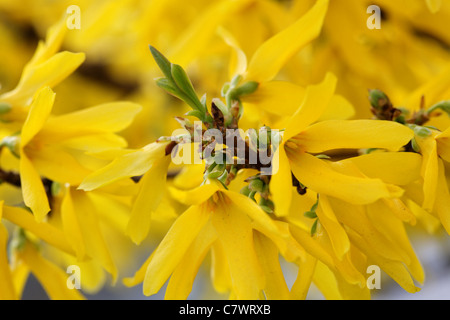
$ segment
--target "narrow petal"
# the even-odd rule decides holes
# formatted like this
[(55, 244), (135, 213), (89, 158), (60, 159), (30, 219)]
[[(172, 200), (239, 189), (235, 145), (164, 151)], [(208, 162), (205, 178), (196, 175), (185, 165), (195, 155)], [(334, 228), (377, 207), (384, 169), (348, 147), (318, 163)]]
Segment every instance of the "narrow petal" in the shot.
[(231, 291), (231, 278), (229, 266), (227, 259), (226, 254), (220, 241), (216, 241), (212, 246), (211, 255), (211, 275), (213, 286), (216, 291), (220, 293), (225, 293)]
[(305, 96), (301, 104), (293, 116), (288, 120), (283, 138), (284, 141), (287, 141), (294, 136), (303, 131), (306, 127), (319, 119), (329, 104), (333, 96), (336, 87), (337, 79), (332, 73), (328, 73), (322, 83), (315, 85), (307, 86)]
[(72, 199), (75, 206), (74, 210), (75, 210), (85, 246), (87, 254), (92, 258), (97, 260), (107, 272), (111, 274), (114, 282), (117, 280), (118, 272), (116, 265), (112, 257), (110, 248), (109, 248), (101, 229), (100, 221), (97, 214), (97, 209), (95, 205), (89, 197), (89, 194), (81, 191), (75, 190), (72, 187), (70, 190)]
[(299, 266), (297, 278), (292, 286), (290, 293), (290, 299), (297, 300), (305, 300), (307, 296), (310, 287), (312, 283), (313, 276), (315, 271), (317, 260), (316, 258), (308, 254), (305, 261), (300, 263)]
[(20, 174), (22, 193), (24, 200), (25, 204), (31, 209), (37, 221), (41, 222), (50, 210), (49, 202), (40, 176), (34, 167), (31, 161), (29, 160), (24, 152), (21, 152), (20, 163)]
[(296, 178), (309, 188), (319, 193), (339, 198), (354, 204), (365, 204), (373, 202), (381, 198), (389, 198), (401, 196), (403, 192), (398, 188), (390, 188), (379, 179), (373, 179), (357, 177), (343, 174), (332, 169), (326, 162), (306, 153), (298, 153), (289, 157), (291, 168)]
[(189, 248), (170, 278), (165, 295), (165, 300), (182, 300), (187, 299), (191, 291), (194, 280), (197, 275), (200, 266), (214, 241), (217, 239), (217, 235), (211, 223), (207, 223)]
[(70, 189), (67, 189), (61, 204), (61, 217), (62, 225), (63, 229), (68, 241), (74, 249), (76, 253), (77, 258), (81, 261), (85, 260), (86, 250), (85, 243), (76, 211), (74, 205)]
[(205, 202), (208, 199), (220, 189), (219, 185), (216, 183), (207, 183), (190, 190), (186, 190), (186, 191), (171, 187), (168, 188), (173, 198), (179, 202), (186, 205), (198, 205)]
[(284, 116), (292, 116), (301, 104), (305, 95), (305, 88), (286, 81), (272, 81), (260, 83), (257, 90), (250, 95), (246, 95), (242, 97), (242, 102), (256, 105), (258, 108), (275, 115)]
[(365, 240), (372, 250), (382, 257), (394, 261), (410, 262), (409, 256), (393, 241), (388, 238), (382, 233), (376, 229), (374, 225), (368, 217), (368, 212), (377, 212), (378, 205), (381, 205), (384, 210), (385, 208), (382, 202), (379, 201), (366, 206), (357, 206), (338, 199), (330, 198), (330, 202), (338, 219), (348, 228), (352, 230), (365, 239)]
[(232, 285), (232, 290), (236, 295), (236, 299), (247, 299), (251, 300), (258, 299), (265, 284), (264, 274), (259, 263), (254, 247), (253, 240), (253, 234), (250, 219), (245, 215), (230, 209), (226, 204), (220, 203), (211, 217), (213, 225), (218, 235), (219, 240), (223, 247), (227, 258), (230, 270)]
[(272, 165), (274, 169), (271, 178), (269, 186), (273, 201), (275, 205), (275, 214), (280, 217), (283, 217), (288, 215), (292, 199), (292, 175), (289, 162), (283, 145), (276, 150), (274, 155)]
[(387, 183), (403, 186), (420, 179), (420, 169), (422, 161), (422, 158), (419, 154), (410, 152), (376, 152), (339, 161), (343, 163), (350, 162), (354, 163), (363, 174), (370, 178), (378, 178)]
[(200, 54), (216, 31), (218, 26), (221, 25), (226, 18), (231, 16), (252, 2), (251, 0), (245, 0), (241, 1), (222, 1), (212, 4), (202, 15), (198, 17), (193, 24), (182, 33), (175, 43), (169, 55), (169, 59), (181, 65), (185, 65)]
[(321, 30), (324, 18), (328, 8), (328, 0), (319, 0), (311, 10), (290, 26), (263, 43), (254, 54), (250, 60), (246, 75), (246, 79), (259, 82), (263, 82), (272, 80), (287, 61), (298, 51), (318, 36)]
[(405, 267), (402, 262), (385, 259), (369, 248), (367, 243), (364, 238), (357, 235), (353, 232), (348, 232), (351, 242), (356, 245), (361, 251), (363, 251), (374, 264), (377, 265), (384, 271), (394, 280), (405, 290), (410, 293), (415, 293), (421, 290), (416, 286), (410, 274)]
[(344, 229), (337, 219), (330, 204), (326, 195), (320, 195), (318, 210), (316, 212), (320, 222), (327, 232), (330, 238), (335, 252), (337, 257), (342, 260), (344, 255), (349, 251), (350, 247), (350, 243), (347, 235)]
[(313, 277), (313, 281), (315, 285), (327, 300), (343, 300), (342, 296), (339, 290), (337, 280), (334, 274), (329, 267), (320, 261), (318, 261), (316, 265), (315, 272)]
[(423, 185), (424, 199), (422, 205), (424, 209), (430, 212), (433, 211), (436, 195), (437, 186), (438, 178), (438, 164), (437, 143), (435, 139), (431, 136), (426, 138), (416, 137), (416, 140), (420, 148), (420, 151), (423, 157), (421, 172), (423, 179)]
[(111, 163), (88, 176), (78, 188), (84, 190), (89, 191), (122, 179), (141, 175), (148, 171), (156, 159), (162, 159), (165, 155), (165, 148), (168, 143), (151, 143), (145, 147), (136, 151), (122, 155), (115, 159)]
[(345, 148), (351, 149), (376, 148), (387, 149), (391, 151), (396, 151), (407, 144), (413, 138), (414, 134), (412, 130), (398, 123), (390, 121), (368, 120), (330, 120), (316, 123), (305, 129), (302, 133), (295, 137), (295, 142), (311, 153), (320, 153), (329, 150)]
[(135, 273), (133, 276), (124, 278), (123, 281), (124, 285), (128, 287), (132, 287), (137, 285), (143, 282), (145, 278), (145, 276), (148, 266), (153, 258), (155, 251), (153, 251), (153, 252), (142, 265)]
[(107, 103), (58, 116), (53, 117), (48, 121), (48, 125), (56, 128), (57, 129), (63, 129), (69, 131), (83, 132), (118, 132), (128, 127), (136, 115), (138, 113), (142, 110), (141, 106), (135, 103), (127, 102), (113, 102), (111, 103)]
[(372, 225), (381, 233), (392, 242), (396, 244), (402, 252), (403, 251), (408, 257), (408, 261), (405, 262), (411, 274), (419, 283), (423, 284), (425, 280), (425, 274), (420, 262), (412, 246), (404, 225), (401, 220), (391, 213), (390, 207), (384, 202), (377, 202), (369, 206), (367, 213)]
[(319, 121), (334, 120), (346, 120), (352, 118), (355, 114), (355, 110), (352, 104), (344, 97), (340, 95), (335, 94), (332, 98), (328, 106), (322, 115), (320, 116)]
[(13, 90), (3, 95), (2, 98), (15, 105), (28, 105), (36, 92), (45, 86), (53, 87), (67, 77), (82, 64), (85, 59), (85, 53), (74, 53), (65, 51), (57, 53), (47, 60), (37, 65), (32, 66), (24, 72), (17, 87)]
[(447, 182), (445, 178), (445, 170), (442, 159), (440, 160), (438, 170), (438, 183), (436, 191), (436, 200), (435, 209), (438, 215), (441, 222), (448, 234), (450, 234), (450, 194)]
[(437, 146), (437, 150), (440, 157), (445, 160), (445, 161), (450, 163), (450, 128), (448, 128), (440, 134), (436, 136)]
[(229, 78), (232, 79), (236, 75), (243, 74), (247, 68), (247, 58), (243, 50), (239, 46), (238, 42), (232, 34), (223, 27), (219, 26), (217, 30), (218, 34), (222, 37), (226, 44), (232, 48), (235, 54), (231, 56), (229, 64)]
[(8, 255), (7, 251), (8, 243), (8, 232), (5, 226), (1, 222), (1, 212), (3, 204), (0, 202), (0, 206), (0, 284), (1, 282), (0, 291), (0, 300), (14, 300), (18, 298), (15, 291), (14, 285), (12, 279), (11, 271), (8, 260)]
[(138, 195), (134, 201), (132, 210), (127, 227), (127, 233), (135, 244), (139, 244), (146, 238), (150, 229), (150, 222), (153, 214), (162, 200), (165, 192), (165, 187), (168, 167), (170, 163), (170, 157), (165, 157), (156, 161), (139, 182), (140, 188)]
[(289, 291), (280, 265), (278, 249), (268, 238), (259, 232), (255, 232), (254, 235), (255, 250), (262, 268), (265, 274), (266, 282), (265, 280), (266, 285), (264, 288), (264, 294), (268, 300), (285, 300), (289, 298)]
[(49, 116), (52, 109), (55, 97), (55, 93), (48, 87), (43, 87), (37, 94), (30, 108), (28, 115), (22, 128), (21, 135), (21, 148), (25, 147), (28, 143), (42, 128), (44, 124)]
[(38, 252), (33, 244), (27, 241), (23, 250), (18, 252), (18, 256), (28, 267), (43, 287), (51, 300), (85, 300), (79, 290), (71, 289), (67, 286), (68, 274), (46, 259)]
[(230, 208), (243, 214), (248, 216), (251, 220), (255, 221), (258, 225), (263, 226), (266, 231), (272, 233), (279, 235), (283, 237), (288, 235), (287, 233), (283, 233), (277, 226), (272, 218), (259, 207), (257, 203), (245, 196), (234, 192), (229, 192), (225, 190), (220, 192), (224, 193), (231, 201)]
[(209, 218), (209, 213), (204, 206), (192, 206), (179, 216), (179, 217), (173, 224), (156, 250), (153, 257), (148, 266), (144, 281), (143, 291), (145, 295), (149, 296), (158, 292), (178, 265), (182, 259), (191, 244), (205, 225)]
[(3, 211), (3, 218), (24, 229), (32, 233), (37, 237), (46, 242), (52, 246), (59, 249), (68, 254), (74, 255), (75, 253), (70, 244), (66, 238), (65, 234), (59, 229), (52, 225), (46, 222), (37, 222), (35, 218), (27, 210), (17, 207), (4, 206)]

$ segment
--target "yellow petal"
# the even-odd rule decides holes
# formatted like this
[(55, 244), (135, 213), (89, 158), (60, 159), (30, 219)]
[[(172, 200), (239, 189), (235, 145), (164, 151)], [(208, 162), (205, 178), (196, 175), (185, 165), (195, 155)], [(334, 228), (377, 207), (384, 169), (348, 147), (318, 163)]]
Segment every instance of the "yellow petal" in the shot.
[(410, 152), (375, 152), (369, 154), (351, 158), (340, 161), (341, 163), (351, 162), (355, 164), (362, 173), (370, 178), (378, 178), (387, 183), (404, 186), (416, 180), (420, 179), (420, 169), (422, 161), (422, 158), (419, 154)]
[[(260, 83), (257, 90), (253, 93), (249, 95), (242, 96), (242, 103), (250, 103), (256, 105), (258, 108), (270, 113), (282, 116), (290, 116), (294, 114), (303, 101), (305, 93), (305, 88), (302, 87), (287, 81), (272, 81)], [(273, 108), (276, 104), (277, 108)]]
[(18, 256), (28, 267), (43, 287), (51, 300), (83, 300), (84, 298), (78, 289), (71, 289), (67, 286), (68, 274), (56, 266), (56, 265), (42, 257), (40, 253), (38, 253), (35, 247), (32, 243), (28, 242), (25, 245), (23, 250), (18, 252)]
[(318, 36), (321, 30), (324, 18), (328, 8), (328, 0), (319, 0), (311, 10), (290, 26), (266, 41), (259, 47), (250, 60), (245, 79), (261, 82), (269, 81), (274, 78), (286, 62), (298, 51)]
[(448, 234), (450, 234), (450, 194), (445, 176), (444, 166), (442, 160), (439, 160), (438, 175), (438, 184), (436, 190), (436, 201), (435, 208), (441, 222)]
[(46, 242), (52, 246), (61, 250), (73, 256), (74, 251), (69, 243), (66, 238), (65, 234), (60, 230), (48, 223), (44, 222), (37, 222), (35, 218), (27, 210), (17, 207), (4, 206), (3, 213), (3, 218), (4, 218), (18, 226), (30, 232), (42, 240)]
[(220, 191), (227, 196), (231, 202), (229, 205), (230, 210), (232, 209), (241, 213), (248, 216), (251, 220), (256, 222), (258, 225), (263, 226), (266, 231), (267, 232), (282, 236), (287, 236), (288, 234), (283, 233), (277, 226), (273, 220), (259, 207), (257, 203), (245, 196), (241, 194), (230, 191), (224, 190)]
[(433, 210), (436, 196), (437, 183), (438, 179), (438, 165), (437, 144), (436, 140), (431, 136), (426, 138), (416, 137), (416, 140), (420, 148), (420, 151), (423, 157), (422, 167), (421, 174), (424, 180), (423, 183), (424, 200), (422, 205), (424, 209), (431, 212)]
[(231, 33), (221, 26), (217, 30), (218, 34), (222, 37), (226, 44), (232, 48), (235, 54), (231, 56), (229, 64), (229, 78), (232, 79), (236, 75), (243, 74), (247, 68), (247, 60), (246, 56), (244, 52), (240, 47), (237, 41)]
[(333, 266), (334, 264), (333, 257), (312, 237), (311, 237), (310, 233), (297, 226), (290, 224), (290, 231), (293, 236), (301, 246), (305, 249), (307, 253), (329, 266)]
[[(335, 214), (342, 223), (362, 237), (363, 237), (372, 250), (384, 258), (395, 261), (401, 261), (408, 262), (411, 260), (398, 245), (376, 229), (366, 214), (372, 210), (376, 212), (380, 201), (374, 203), (367, 206), (356, 206), (341, 200), (330, 198)], [(381, 208), (385, 210), (386, 208), (382, 206)]]
[(330, 204), (326, 195), (320, 195), (319, 202), (318, 210), (316, 212), (320, 222), (327, 232), (330, 238), (335, 252), (337, 257), (342, 260), (344, 255), (349, 251), (350, 247), (350, 243), (347, 235), (344, 229), (337, 219)]
[(40, 176), (34, 167), (31, 161), (29, 160), (24, 152), (21, 152), (20, 159), (20, 174), (22, 193), (24, 199), (24, 203), (31, 209), (37, 221), (41, 222), (50, 210), (49, 202)]
[(48, 87), (45, 87), (38, 92), (36, 97), (31, 106), (26, 120), (22, 128), (21, 135), (21, 148), (25, 147), (32, 138), (41, 130), (49, 115), (52, 109), (55, 97), (55, 93)]
[(135, 273), (132, 277), (127, 277), (123, 279), (123, 281), (124, 285), (128, 287), (132, 287), (143, 282), (145, 278), (145, 276), (148, 266), (153, 258), (155, 251), (153, 251), (153, 252), (142, 265)]
[(138, 113), (142, 110), (141, 106), (135, 103), (127, 102), (113, 102), (111, 103), (107, 103), (58, 116), (53, 117), (48, 120), (48, 125), (62, 131), (75, 131), (79, 135), (85, 132), (118, 132), (126, 128), (130, 125), (137, 113)]
[(23, 263), (19, 263), (14, 266), (14, 268), (12, 271), (12, 279), (16, 293), (18, 298), (22, 297), (23, 292), (30, 272), (29, 273), (29, 268)]
[(149, 264), (147, 269), (144, 281), (143, 290), (144, 294), (148, 296), (157, 293), (178, 265), (182, 259), (191, 244), (205, 225), (209, 218), (209, 212), (203, 206), (192, 206), (178, 217), (157, 248), (152, 259)]
[(274, 174), (272, 174), (269, 186), (273, 201), (275, 205), (275, 214), (280, 217), (286, 216), (288, 215), (292, 199), (292, 175), (288, 159), (283, 145), (281, 145), (276, 151), (274, 155), (272, 165)]
[(220, 1), (212, 4), (208, 9), (203, 11), (203, 14), (196, 18), (194, 23), (191, 24), (181, 35), (174, 44), (170, 53), (168, 56), (170, 61), (172, 61), (181, 65), (185, 65), (200, 54), (216, 31), (218, 26), (228, 17), (232, 16), (240, 10), (248, 5), (253, 0), (244, 0), (242, 1)]
[(337, 81), (336, 77), (329, 72), (321, 84), (308, 86), (306, 89), (305, 96), (301, 104), (293, 116), (288, 121), (286, 125), (286, 129), (283, 136), (283, 140), (287, 141), (291, 138), (304, 130), (309, 125), (317, 121), (326, 109), (332, 99), (335, 89)]
[(280, 253), (286, 261), (291, 262), (298, 263), (305, 260), (307, 254), (303, 247), (299, 245), (299, 244), (290, 233), (289, 228), (289, 224), (285, 222), (281, 221), (274, 221), (278, 229), (280, 230), (278, 234), (272, 232), (268, 232), (266, 228), (254, 222), (252, 227), (257, 230), (269, 238), (277, 247)]
[(450, 163), (450, 127), (440, 134), (436, 136), (437, 146), (437, 150), (440, 157), (445, 160), (445, 161)]
[(264, 275), (255, 252), (253, 241), (253, 234), (251, 224), (249, 218), (240, 212), (230, 209), (225, 203), (220, 203), (211, 217), (211, 220), (218, 235), (219, 240), (223, 247), (227, 258), (231, 276), (232, 286), (232, 290), (238, 299), (249, 299), (251, 300), (258, 299), (261, 291), (264, 287), (265, 283)]
[(225, 293), (231, 291), (231, 278), (230, 271), (226, 255), (222, 245), (218, 240), (212, 245), (211, 256), (211, 273), (212, 283), (215, 290), (220, 293)]
[(335, 94), (332, 98), (328, 106), (322, 115), (320, 116), (319, 121), (334, 120), (344, 120), (352, 118), (355, 114), (355, 110), (353, 106), (347, 99), (340, 95)]
[(147, 237), (150, 227), (150, 222), (153, 214), (160, 203), (164, 195), (168, 167), (170, 163), (170, 157), (164, 157), (154, 163), (148, 172), (144, 174), (143, 178), (139, 181), (140, 187), (138, 195), (134, 201), (132, 210), (126, 231), (134, 243), (139, 244)]
[(65, 17), (59, 21), (49, 28), (46, 35), (45, 41), (39, 41), (38, 46), (32, 58), (27, 65), (24, 70), (29, 66), (35, 65), (41, 63), (49, 58), (56, 53), (59, 49), (63, 41), (67, 31), (66, 21)]
[(299, 266), (297, 278), (292, 286), (290, 293), (290, 299), (299, 300), (305, 300), (312, 282), (312, 279), (315, 271), (317, 260), (316, 258), (308, 254), (305, 261), (300, 263)]
[(58, 145), (47, 145), (41, 149), (36, 150), (25, 148), (25, 152), (30, 159), (32, 159), (33, 165), (37, 172), (41, 175), (53, 181), (57, 181), (63, 183), (68, 183), (72, 185), (77, 185), (81, 183), (85, 177), (91, 173), (91, 171), (82, 166), (67, 150), (67, 149)]
[(46, 86), (53, 87), (71, 74), (85, 59), (85, 54), (83, 53), (59, 52), (47, 60), (37, 65), (33, 65), (24, 72), (17, 87), (13, 90), (3, 95), (2, 99), (6, 100), (16, 105), (22, 106), (27, 105), (37, 91)]
[(68, 241), (74, 249), (76, 253), (78, 260), (83, 261), (85, 258), (86, 252), (85, 243), (78, 218), (77, 213), (75, 209), (70, 189), (68, 189), (65, 194), (61, 204), (61, 218), (63, 229)]
[(362, 251), (363, 251), (374, 264), (377, 265), (384, 271), (394, 280), (405, 290), (410, 293), (415, 293), (421, 290), (416, 286), (411, 276), (405, 267), (402, 262), (385, 259), (369, 248), (364, 238), (357, 235), (353, 232), (349, 231), (348, 234), (351, 241)]
[(307, 128), (299, 135), (295, 137), (296, 143), (300, 145), (307, 151), (311, 153), (320, 153), (329, 150), (344, 148), (352, 149), (375, 148), (387, 149), (395, 152), (408, 143), (413, 138), (414, 134), (412, 130), (398, 123), (390, 121), (364, 120), (330, 120), (316, 123)]
[(3, 204), (1, 200), (0, 205), (0, 284), (0, 300), (13, 300), (17, 299), (17, 297), (12, 279), (11, 271), (8, 260), (7, 248), (8, 240), (8, 232), (5, 226), (1, 222), (1, 212)]
[(122, 155), (115, 159), (111, 163), (88, 176), (79, 187), (79, 189), (89, 191), (122, 179), (141, 175), (148, 171), (156, 159), (162, 159), (165, 155), (165, 148), (168, 143), (158, 143), (154, 142), (136, 151)]
[(92, 258), (97, 260), (102, 265), (105, 270), (111, 274), (114, 283), (117, 280), (118, 272), (117, 268), (111, 254), (111, 252), (104, 238), (99, 219), (97, 215), (97, 209), (87, 193), (75, 190), (72, 187), (70, 190), (72, 199), (75, 206), (75, 210), (85, 246), (87, 254)]
[(173, 198), (179, 202), (186, 205), (198, 205), (204, 202), (208, 199), (220, 189), (219, 185), (216, 183), (207, 183), (190, 190), (185, 191), (175, 188), (169, 186), (169, 190)]
[(423, 284), (425, 279), (425, 274), (417, 255), (416, 255), (408, 237), (405, 227), (401, 220), (391, 213), (390, 207), (385, 205), (385, 201), (381, 202), (378, 202), (369, 206), (367, 213), (372, 225), (381, 233), (399, 248), (402, 252), (408, 256), (408, 261), (404, 261), (410, 271), (412, 276), (420, 283)]
[(216, 232), (209, 221), (198, 235), (189, 248), (170, 278), (165, 295), (165, 300), (180, 300), (187, 299), (192, 289), (192, 286), (197, 275), (197, 273), (203, 260), (210, 248), (212, 244), (217, 238)]
[(342, 300), (342, 297), (339, 291), (338, 284), (336, 278), (333, 273), (326, 265), (319, 261), (318, 260), (315, 270), (313, 278), (314, 283), (323, 295), (327, 300)]
[(432, 13), (437, 13), (440, 9), (442, 4), (442, 0), (425, 0), (427, 5), (429, 9)]
[(339, 173), (331, 168), (326, 162), (306, 153), (298, 153), (294, 155), (287, 154), (291, 161), (290, 162), (291, 168), (296, 178), (309, 188), (319, 193), (339, 198), (354, 204), (365, 204), (373, 202), (381, 198), (389, 198), (401, 196), (403, 192), (397, 188), (391, 189), (379, 179), (373, 179), (356, 177)]
[(254, 236), (255, 240), (255, 249), (266, 278), (264, 290), (265, 297), (269, 300), (285, 300), (289, 298), (289, 291), (280, 264), (277, 248), (269, 239), (259, 232), (255, 232)]

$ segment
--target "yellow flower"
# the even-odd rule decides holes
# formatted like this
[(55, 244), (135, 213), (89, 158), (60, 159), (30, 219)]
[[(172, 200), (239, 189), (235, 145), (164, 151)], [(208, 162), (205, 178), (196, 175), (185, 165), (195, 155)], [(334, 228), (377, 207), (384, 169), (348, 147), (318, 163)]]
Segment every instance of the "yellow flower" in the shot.
[(78, 185), (93, 169), (83, 162), (89, 163), (89, 158), (84, 153), (99, 151), (110, 148), (124, 147), (127, 143), (124, 139), (113, 133), (126, 127), (132, 120), (135, 114), (140, 110), (140, 106), (130, 103), (121, 102), (106, 104), (69, 114), (58, 116), (49, 116), (54, 102), (55, 95), (49, 87), (44, 87), (38, 93), (31, 106), (20, 133), (20, 137), (12, 137), (14, 147), (18, 150), (19, 164), (22, 192), (25, 204), (31, 209), (38, 221), (42, 220), (50, 210), (45, 189), (42, 183), (41, 175), (58, 182)]
[(90, 191), (123, 179), (142, 176), (139, 182), (139, 189), (134, 201), (130, 218), (128, 222), (126, 232), (135, 243), (139, 244), (145, 239), (149, 231), (152, 217), (152, 213), (156, 211), (164, 196), (167, 171), (170, 163), (171, 157), (166, 154), (167, 143), (154, 142), (137, 150), (128, 150), (122, 155), (116, 158), (107, 165), (85, 177), (84, 181), (80, 184), (79, 189), (86, 191)]
[(3, 299), (19, 299), (22, 294), (24, 284), (30, 270), (33, 273), (45, 290), (51, 299), (82, 299), (84, 298), (78, 290), (71, 290), (66, 286), (67, 278), (67, 274), (56, 265), (45, 258), (39, 250), (40, 246), (38, 239), (43, 241), (47, 244), (70, 255), (74, 253), (63, 232), (49, 223), (43, 222), (37, 222), (33, 216), (26, 210), (21, 208), (5, 206), (2, 205), (1, 209), (3, 212), (1, 218), (12, 223), (23, 231), (18, 237), (13, 236), (11, 241), (17, 241), (13, 246), (11, 242), (9, 253), (9, 260), (6, 254), (8, 234), (4, 225), (0, 223), (1, 244), (0, 255), (0, 277), (4, 280), (0, 289), (0, 293)]
[(15, 89), (5, 93), (0, 96), (0, 102), (4, 103), (10, 106), (10, 111), (2, 115), (2, 120), (7, 121), (16, 121), (23, 122), (27, 115), (30, 104), (36, 94), (43, 88), (47, 86), (52, 87), (59, 83), (67, 77), (82, 64), (85, 59), (84, 53), (74, 53), (65, 51), (57, 53), (66, 33), (67, 28), (65, 23), (65, 19), (61, 19), (59, 22), (49, 29), (46, 40), (40, 42), (32, 58), (24, 68), (19, 82)]
[(129, 286), (143, 282), (144, 295), (152, 295), (158, 292), (170, 276), (165, 299), (184, 299), (189, 295), (196, 274), (208, 251), (213, 253), (213, 283), (219, 292), (229, 292), (234, 299), (259, 299), (263, 291), (270, 299), (282, 299), (288, 297), (288, 290), (279, 263), (274, 259), (279, 252), (288, 257), (290, 261), (303, 259), (304, 250), (298, 246), (292, 247), (292, 238), (282, 222), (276, 223), (254, 202), (248, 198), (233, 191), (225, 190), (212, 182), (187, 191), (173, 190), (180, 202), (192, 205), (179, 216), (156, 249), (134, 277), (125, 279), (124, 283)]
[(314, 123), (320, 116), (333, 94), (336, 83), (335, 77), (329, 74), (321, 84), (308, 87), (302, 104), (294, 115), (286, 123), (283, 141), (274, 157), (278, 162), (273, 165), (279, 170), (271, 177), (270, 188), (273, 199), (277, 208), (275, 214), (286, 217), (291, 200), (291, 190), (292, 172), (300, 183), (319, 193), (334, 196), (352, 203), (359, 204), (369, 203), (381, 198), (387, 198), (396, 197), (402, 195), (402, 190), (397, 187), (386, 184), (380, 180), (355, 177), (348, 176), (335, 171), (324, 161), (317, 158), (313, 155), (336, 149), (381, 148), (391, 150), (397, 150), (408, 143), (413, 135), (411, 131), (399, 124), (386, 121), (362, 120), (331, 120)]

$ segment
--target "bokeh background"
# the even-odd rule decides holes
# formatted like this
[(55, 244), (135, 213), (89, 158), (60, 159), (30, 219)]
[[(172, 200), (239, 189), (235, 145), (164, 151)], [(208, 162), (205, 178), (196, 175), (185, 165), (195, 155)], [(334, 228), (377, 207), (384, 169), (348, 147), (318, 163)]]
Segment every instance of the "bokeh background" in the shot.
[[(154, 78), (161, 76), (150, 54), (148, 46), (153, 45), (175, 62), (185, 67), (198, 92), (207, 92), (210, 97), (219, 96), (222, 85), (230, 79), (229, 65), (233, 57), (233, 50), (223, 37), (223, 29), (231, 33), (248, 58), (261, 43), (293, 22), (312, 6), (314, 0), (255, 0), (251, 1), (195, 0), (190, 1), (164, 0), (67, 1), (63, 0), (0, 0), (0, 73), (1, 93), (12, 90), (18, 83), (23, 68), (31, 58), (39, 41), (45, 39), (48, 29), (65, 17), (68, 6), (76, 5), (80, 8), (81, 28), (68, 31), (61, 46), (61, 51), (84, 52), (87, 59), (73, 74), (55, 87), (56, 99), (53, 114), (62, 114), (107, 102), (125, 100), (142, 104), (143, 110), (131, 125), (121, 133), (127, 139), (130, 148), (139, 148), (170, 132), (178, 126), (173, 117), (187, 112), (187, 107), (155, 87)], [(450, 1), (443, 0), (438, 12), (431, 11), (426, 0), (331, 0), (329, 9), (320, 38), (306, 47), (287, 63), (278, 78), (304, 85), (317, 82), (329, 71), (335, 72), (339, 80), (338, 91), (355, 107), (354, 118), (371, 118), (366, 90), (376, 87), (386, 92), (397, 105), (404, 105), (414, 110), (420, 106), (421, 96), (417, 93), (425, 86), (433, 86), (436, 78), (450, 69)], [(412, 240), (426, 272), (426, 284), (420, 293), (409, 295), (391, 281), (383, 282), (382, 290), (374, 293), (374, 299), (450, 299), (450, 243), (448, 237), (442, 234), (432, 236), (420, 227), (411, 231)], [(162, 223), (154, 227), (152, 238), (137, 249), (131, 243), (121, 244), (129, 254), (124, 256), (123, 276), (131, 275), (143, 262), (166, 230), (167, 224)], [(120, 282), (113, 288), (107, 286), (97, 293), (85, 294), (90, 299), (149, 299), (142, 295), (142, 287), (126, 288)], [(196, 279), (190, 299), (224, 298), (214, 292), (208, 280), (207, 268), (203, 268)], [(367, 29), (367, 7), (373, 3), (382, 7), (382, 22), (380, 31)], [(46, 299), (45, 293), (34, 278), (30, 276), (23, 295), (23, 299)], [(293, 283), (296, 271), (286, 264), (285, 268), (287, 281)], [(449, 120), (442, 116), (434, 120), (434, 125), (439, 126)], [(312, 290), (308, 298), (321, 299), (320, 294)], [(245, 121), (252, 124), (252, 114), (245, 114)], [(163, 291), (150, 299), (163, 299)], [(431, 105), (434, 101), (437, 96), (426, 102)], [(270, 119), (270, 113), (260, 115)]]

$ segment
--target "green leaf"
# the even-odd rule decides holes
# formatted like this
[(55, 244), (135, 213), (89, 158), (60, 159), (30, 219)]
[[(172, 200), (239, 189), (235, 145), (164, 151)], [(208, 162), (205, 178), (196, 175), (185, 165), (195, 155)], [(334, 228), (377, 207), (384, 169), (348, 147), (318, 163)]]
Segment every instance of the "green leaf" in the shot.
[(304, 213), (304, 216), (308, 218), (313, 219), (317, 218), (317, 214), (313, 211), (308, 211)]
[(189, 111), (184, 115), (188, 116), (192, 116), (196, 117), (202, 121), (204, 121), (205, 115), (203, 112), (196, 110), (191, 110)]
[(316, 219), (313, 224), (311, 228), (311, 236), (313, 236), (317, 231), (318, 219)]
[(160, 52), (157, 49), (150, 45), (150, 50), (153, 57), (155, 61), (167, 79), (171, 80), (173, 83), (173, 79), (171, 73), (171, 64), (169, 60)]
[(205, 112), (205, 108), (204, 107), (198, 98), (196, 94), (192, 84), (184, 69), (179, 65), (175, 64), (171, 64), (171, 73), (174, 80), (179, 89), (183, 92), (189, 97), (193, 104), (191, 106), (197, 110)]

